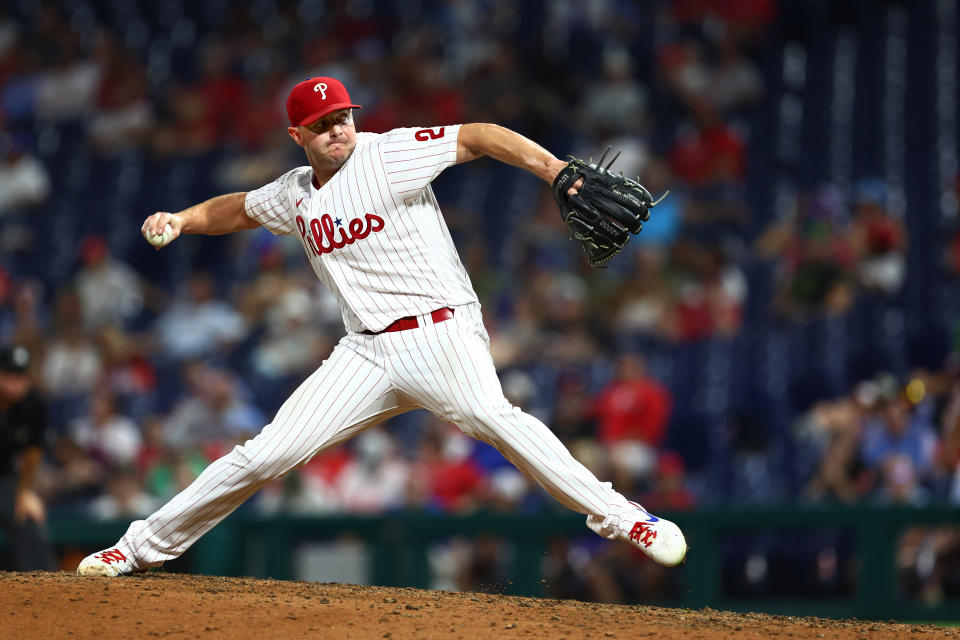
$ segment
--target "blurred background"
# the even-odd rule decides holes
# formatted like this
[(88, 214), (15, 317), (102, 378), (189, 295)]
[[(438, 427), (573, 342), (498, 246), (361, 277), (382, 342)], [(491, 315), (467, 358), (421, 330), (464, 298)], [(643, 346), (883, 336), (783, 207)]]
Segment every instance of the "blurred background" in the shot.
[(185, 486), (212, 460), (259, 431), (289, 392), (319, 364), (344, 332), (336, 303), (314, 278), (296, 237), (277, 238), (262, 230), (218, 238), (187, 237), (158, 253), (139, 237), (141, 220), (158, 210), (175, 211), (223, 192), (253, 190), (305, 160), (286, 132), (283, 103), (292, 84), (316, 74), (339, 77), (362, 108), (355, 115), (359, 131), (488, 120), (520, 131), (558, 155), (599, 156), (608, 144), (623, 152), (615, 167), (668, 197), (608, 270), (592, 270), (560, 219), (546, 183), (487, 159), (448, 169), (433, 185), (479, 296), (507, 397), (548, 424), (584, 464), (652, 511), (675, 516), (694, 544), (687, 567), (665, 572), (629, 548), (597, 538), (492, 450), (423, 411), (406, 414), (326, 453), (260, 492), (169, 569), (543, 595), (609, 602), (643, 602), (876, 617), (957, 618), (960, 596), (960, 273), (957, 5), (951, 0), (658, 0), (654, 1), (358, 0), (163, 0), (0, 1), (0, 343), (22, 343), (33, 353), (32, 375), (50, 410), (38, 483), (58, 558), (67, 571)]

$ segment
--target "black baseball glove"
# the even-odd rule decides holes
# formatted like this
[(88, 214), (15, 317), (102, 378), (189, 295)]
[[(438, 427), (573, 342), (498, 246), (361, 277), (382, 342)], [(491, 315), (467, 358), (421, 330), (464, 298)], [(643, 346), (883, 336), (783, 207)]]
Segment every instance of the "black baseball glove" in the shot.
[[(666, 195), (655, 201), (649, 191), (639, 183), (620, 174), (613, 174), (609, 170), (619, 153), (605, 167), (601, 165), (610, 149), (609, 146), (597, 163), (588, 163), (571, 156), (568, 166), (560, 171), (553, 183), (553, 196), (559, 207), (563, 220), (570, 228), (574, 238), (580, 241), (587, 255), (591, 266), (599, 268), (620, 252), (629, 240), (631, 234), (638, 234), (650, 216), (649, 210), (663, 199)], [(578, 193), (568, 197), (567, 190), (582, 176), (583, 182)]]

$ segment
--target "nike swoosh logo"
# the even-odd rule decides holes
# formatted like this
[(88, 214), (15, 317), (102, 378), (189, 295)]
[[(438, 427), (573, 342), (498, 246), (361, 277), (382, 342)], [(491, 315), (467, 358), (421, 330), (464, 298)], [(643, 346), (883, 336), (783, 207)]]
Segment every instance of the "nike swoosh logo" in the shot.
[(296, 202), (296, 206), (299, 207), (301, 202), (302, 202), (303, 198), (302, 197)]
[(656, 517), (650, 514), (646, 514), (648, 515), (648, 519), (647, 521), (651, 523), (655, 523), (659, 521), (659, 518)]

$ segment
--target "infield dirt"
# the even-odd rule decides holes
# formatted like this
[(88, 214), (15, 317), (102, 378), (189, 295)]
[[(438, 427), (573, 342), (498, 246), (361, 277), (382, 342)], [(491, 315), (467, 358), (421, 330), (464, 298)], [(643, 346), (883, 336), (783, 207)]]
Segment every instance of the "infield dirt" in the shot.
[(0, 624), (4, 637), (19, 640), (62, 638), (217, 638), (270, 640), (283, 638), (410, 639), (456, 638), (465, 640), (486, 639), (663, 638), (688, 638), (692, 639), (829, 638), (851, 639), (960, 638), (958, 630), (922, 625), (832, 620), (637, 606), (611, 605), (493, 595), (347, 585), (157, 573), (121, 578), (86, 578), (63, 572), (0, 573), (0, 596), (4, 619)]

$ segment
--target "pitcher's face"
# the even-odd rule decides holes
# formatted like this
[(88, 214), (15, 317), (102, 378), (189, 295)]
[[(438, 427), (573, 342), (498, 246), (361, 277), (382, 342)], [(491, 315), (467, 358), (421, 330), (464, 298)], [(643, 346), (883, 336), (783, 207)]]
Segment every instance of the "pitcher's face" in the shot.
[(350, 157), (356, 145), (356, 132), (351, 109), (342, 109), (333, 112), (307, 125), (288, 128), (288, 132), (297, 144), (303, 147), (312, 164), (315, 162), (322, 165), (339, 167)]

